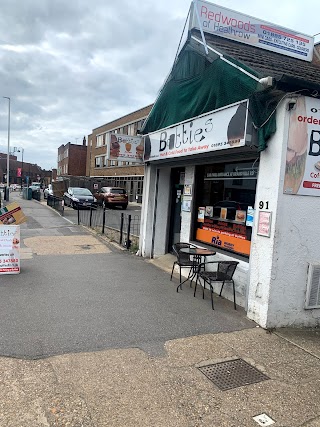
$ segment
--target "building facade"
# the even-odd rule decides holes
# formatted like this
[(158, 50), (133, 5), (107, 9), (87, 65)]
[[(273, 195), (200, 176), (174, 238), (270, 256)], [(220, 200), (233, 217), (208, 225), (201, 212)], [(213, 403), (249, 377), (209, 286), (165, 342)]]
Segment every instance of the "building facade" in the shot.
[[(30, 183), (33, 181), (39, 181), (45, 185), (51, 181), (52, 171), (48, 171), (43, 169), (36, 164), (25, 162), (21, 158), (21, 162), (16, 155), (9, 155), (9, 169), (10, 167), (9, 176), (10, 184), (25, 184)], [(0, 171), (1, 183), (6, 184), (7, 158), (7, 153), (0, 153)]]
[[(169, 252), (175, 242), (188, 242), (215, 250), (216, 254), (211, 260), (235, 260), (239, 262), (235, 275), (237, 303), (245, 308), (248, 316), (263, 327), (298, 326), (320, 326), (320, 259), (315, 232), (318, 220), (314, 213), (320, 209), (320, 161), (320, 75), (317, 61), (308, 61), (253, 46), (245, 46), (237, 41), (224, 39), (221, 35), (205, 34), (205, 42), (197, 29), (192, 29), (145, 124), (145, 181), (140, 240), (140, 255), (152, 258)], [(229, 285), (227, 297), (233, 300), (232, 289)], [(219, 14), (229, 14), (229, 10), (220, 7)], [(297, 57), (306, 51), (296, 49), (294, 53)]]
[(86, 167), (87, 151), (86, 140), (84, 136), (82, 145), (73, 144), (69, 142), (65, 145), (61, 145), (58, 149), (58, 160), (57, 175), (60, 176), (69, 176), (67, 175), (76, 176), (86, 176)]
[(151, 110), (152, 105), (148, 106), (133, 112), (113, 121), (94, 129), (88, 137), (87, 170), (86, 175), (92, 178), (100, 186), (116, 186), (126, 188), (130, 202), (136, 201), (141, 203), (142, 199), (144, 174), (144, 166), (142, 162), (138, 164), (134, 162), (109, 159), (108, 152), (110, 148), (111, 134), (118, 134), (136, 137), (146, 118)]

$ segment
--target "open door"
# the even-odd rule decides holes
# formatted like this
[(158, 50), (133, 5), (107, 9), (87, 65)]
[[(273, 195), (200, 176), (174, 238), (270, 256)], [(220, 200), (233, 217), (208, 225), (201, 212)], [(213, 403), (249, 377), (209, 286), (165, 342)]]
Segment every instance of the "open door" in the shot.
[(181, 209), (183, 192), (184, 186), (185, 168), (173, 168), (171, 171), (171, 209), (169, 234), (168, 245), (168, 252), (172, 252), (172, 245), (180, 241), (181, 225)]

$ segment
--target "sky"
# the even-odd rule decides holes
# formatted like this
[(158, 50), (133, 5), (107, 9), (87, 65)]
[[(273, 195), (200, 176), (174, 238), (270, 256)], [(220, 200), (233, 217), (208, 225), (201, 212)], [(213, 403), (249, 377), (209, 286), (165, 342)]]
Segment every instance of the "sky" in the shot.
[[(186, 0), (119, 0), (115, 2), (103, 0), (0, 0), (1, 11), (0, 20), (0, 152), (8, 153), (8, 123), (9, 101), (5, 97), (10, 97), (10, 152), (14, 151), (14, 147), (21, 150), (16, 155), (21, 160), (22, 148), (25, 162), (35, 163), (44, 169), (57, 168), (57, 147), (68, 142), (79, 144), (97, 127), (153, 103), (173, 63), (191, 2)], [(320, 33), (319, 0), (269, 0), (261, 3), (256, 0), (226, 0), (215, 3), (242, 13), (310, 35)], [(315, 40), (320, 41), (319, 35)]]

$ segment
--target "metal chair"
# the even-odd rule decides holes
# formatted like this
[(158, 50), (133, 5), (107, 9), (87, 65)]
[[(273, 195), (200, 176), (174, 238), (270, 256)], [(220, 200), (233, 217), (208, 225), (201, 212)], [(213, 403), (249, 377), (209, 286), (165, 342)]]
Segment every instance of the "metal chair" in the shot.
[(181, 242), (177, 243), (172, 246), (173, 252), (177, 259), (173, 264), (170, 280), (172, 280), (175, 265), (178, 265), (180, 270), (180, 284), (182, 284), (181, 273), (181, 269), (184, 268), (189, 268), (188, 278), (185, 280), (188, 280), (195, 272), (199, 264), (191, 255), (180, 252), (181, 249), (186, 248), (196, 248), (196, 246), (189, 243), (186, 243)]
[[(235, 285), (233, 278), (234, 273), (239, 262), (235, 261), (213, 261), (211, 262), (203, 263), (198, 266), (197, 278), (195, 286), (194, 295), (195, 297), (198, 281), (202, 278), (204, 282), (203, 291), (203, 300), (204, 298), (204, 294), (205, 282), (209, 285), (210, 289), (212, 309), (214, 310), (213, 299), (213, 288), (212, 283), (217, 282), (222, 282), (221, 290), (219, 294), (220, 298), (225, 282), (232, 282), (233, 287), (234, 307), (236, 309)], [(214, 271), (207, 271), (206, 267), (212, 264), (216, 264), (218, 268)]]

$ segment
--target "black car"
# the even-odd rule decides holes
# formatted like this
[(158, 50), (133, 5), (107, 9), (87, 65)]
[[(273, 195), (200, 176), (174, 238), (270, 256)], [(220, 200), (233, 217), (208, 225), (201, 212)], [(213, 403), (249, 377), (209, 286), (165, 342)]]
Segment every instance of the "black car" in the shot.
[(86, 189), (87, 188), (73, 187), (69, 187), (67, 192), (65, 192), (63, 197), (65, 205), (65, 206), (69, 206), (75, 209), (82, 208), (89, 208), (93, 206), (94, 208), (97, 204), (97, 202), (90, 190)]

